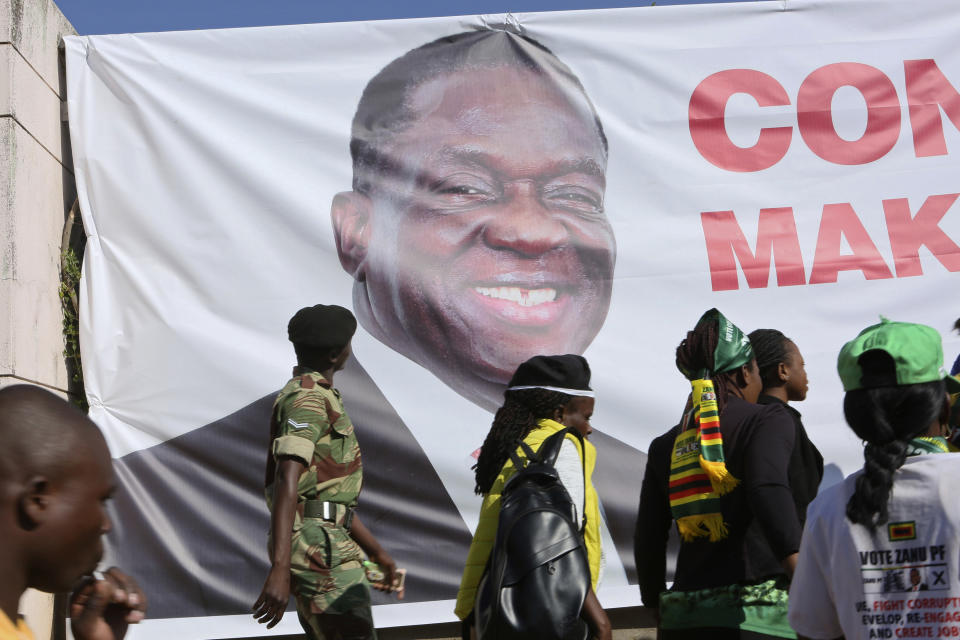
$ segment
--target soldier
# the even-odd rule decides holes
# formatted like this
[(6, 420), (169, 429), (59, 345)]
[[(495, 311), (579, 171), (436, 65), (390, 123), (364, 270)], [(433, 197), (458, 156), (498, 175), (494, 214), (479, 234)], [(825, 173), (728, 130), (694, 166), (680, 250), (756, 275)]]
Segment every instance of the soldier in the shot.
[(267, 502), (271, 512), (269, 550), (272, 566), (254, 609), (254, 617), (271, 628), (281, 620), (292, 588), (301, 624), (310, 639), (340, 638), (347, 640), (375, 638), (364, 553), (379, 566), (385, 576), (373, 585), (387, 591), (396, 584), (396, 564), (355, 514), (363, 476), (361, 456), (355, 433), (338, 391), (332, 387), (334, 373), (342, 368), (351, 354), (350, 343), (358, 323), (351, 312), (339, 306), (316, 305), (299, 310), (288, 323), (288, 335), (296, 351), (298, 365), (274, 404), (265, 481)]

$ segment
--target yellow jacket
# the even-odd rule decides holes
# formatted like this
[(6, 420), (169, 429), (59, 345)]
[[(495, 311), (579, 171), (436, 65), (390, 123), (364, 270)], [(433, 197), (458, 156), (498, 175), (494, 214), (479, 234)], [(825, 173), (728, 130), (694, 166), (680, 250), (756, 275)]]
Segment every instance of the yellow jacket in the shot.
[(34, 636), (30, 632), (22, 618), (18, 618), (15, 625), (2, 610), (0, 610), (0, 640), (33, 640)]
[[(501, 495), (505, 483), (515, 472), (514, 464), (509, 458), (482, 503), (479, 520), (469, 551), (457, 598), (455, 613), (460, 619), (466, 618), (473, 609), (477, 588), (492, 550), (498, 524)], [(576, 436), (567, 434), (566, 438), (574, 443), (585, 462), (585, 504), (586, 524), (584, 534), (592, 585), (595, 590), (598, 582), (601, 558), (600, 518), (598, 497), (591, 479), (596, 462), (596, 448), (585, 439), (583, 450)], [(523, 440), (536, 452), (547, 437), (567, 427), (551, 419), (543, 419)], [(517, 454), (522, 459), (526, 458), (522, 448), (518, 447)]]

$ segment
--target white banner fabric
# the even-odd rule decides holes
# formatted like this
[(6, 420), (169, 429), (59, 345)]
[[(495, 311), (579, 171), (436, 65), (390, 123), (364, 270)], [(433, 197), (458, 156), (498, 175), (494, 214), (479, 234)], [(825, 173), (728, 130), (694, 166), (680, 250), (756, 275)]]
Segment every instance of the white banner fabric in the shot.
[[(862, 465), (861, 445), (845, 425), (835, 361), (841, 345), (880, 316), (929, 324), (942, 331), (950, 361), (960, 345), (951, 334), (960, 266), (960, 93), (960, 15), (951, 1), (787, 0), (781, 1), (66, 38), (70, 129), (79, 199), (88, 238), (83, 265), (80, 342), (90, 414), (107, 436), (120, 480), (108, 555), (137, 575), (151, 596), (151, 617), (132, 637), (238, 637), (264, 633), (253, 620), (242, 621), (265, 579), (268, 515), (262, 493), (272, 400), (296, 364), (285, 326), (296, 309), (321, 302), (351, 307), (360, 319), (352, 362), (336, 378), (364, 451), (363, 518), (411, 575), (409, 605), (378, 598), (375, 613), (380, 626), (452, 620), (452, 600), (479, 506), (471, 469), (511, 372), (520, 361), (539, 352), (583, 352), (592, 364), (599, 489), (609, 527), (606, 575), (599, 596), (607, 607), (639, 604), (631, 541), (646, 449), (652, 439), (676, 424), (690, 386), (674, 366), (675, 348), (705, 309), (717, 307), (742, 329), (779, 328), (799, 345), (810, 378), (809, 399), (796, 407), (827, 464), (824, 482), (832, 483)], [(289, 613), (276, 632), (296, 632), (296, 616)]]

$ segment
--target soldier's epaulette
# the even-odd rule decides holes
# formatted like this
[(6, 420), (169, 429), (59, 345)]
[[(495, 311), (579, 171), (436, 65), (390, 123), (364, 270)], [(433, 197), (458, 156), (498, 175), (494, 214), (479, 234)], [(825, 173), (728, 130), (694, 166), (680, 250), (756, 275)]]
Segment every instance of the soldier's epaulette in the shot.
[(312, 377), (307, 374), (303, 374), (300, 379), (300, 384), (301, 388), (310, 389), (314, 388), (316, 383)]

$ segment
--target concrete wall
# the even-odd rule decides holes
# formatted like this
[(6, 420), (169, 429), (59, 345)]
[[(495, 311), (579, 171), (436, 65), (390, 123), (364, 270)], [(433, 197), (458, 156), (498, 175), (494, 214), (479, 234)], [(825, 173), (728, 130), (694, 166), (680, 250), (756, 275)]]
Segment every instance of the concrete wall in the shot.
[[(59, 60), (58, 44), (62, 35), (76, 33), (51, 0), (0, 0), (0, 386), (22, 382), (42, 385), (66, 396), (68, 391), (68, 379), (63, 353), (62, 314), (58, 295), (61, 240), (66, 212), (75, 198), (75, 194), (66, 124), (61, 122), (61, 107), (64, 94), (63, 70)], [(52, 636), (53, 597), (29, 591), (20, 606), (38, 640), (49, 640)]]
[(65, 216), (75, 196), (67, 130), (60, 118), (64, 84), (58, 46), (61, 36), (75, 31), (51, 0), (0, 0), (0, 177), (0, 354), (0, 385), (21, 382), (40, 384), (66, 395), (68, 380), (63, 354), (62, 317), (58, 294), (61, 239)]

